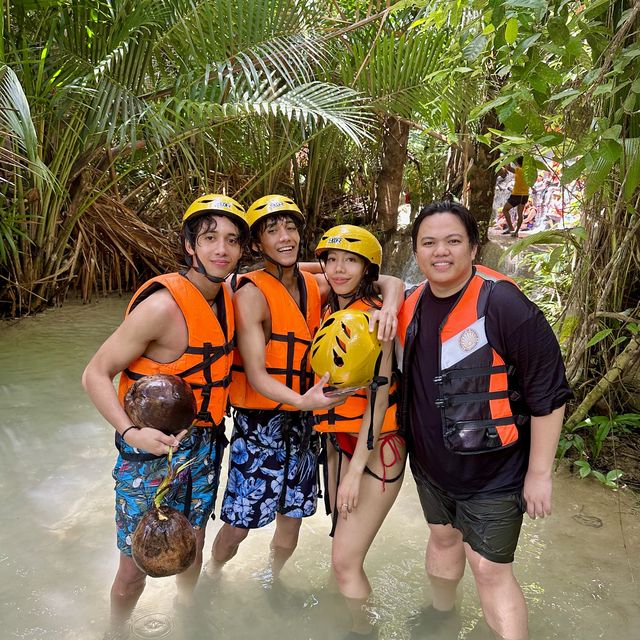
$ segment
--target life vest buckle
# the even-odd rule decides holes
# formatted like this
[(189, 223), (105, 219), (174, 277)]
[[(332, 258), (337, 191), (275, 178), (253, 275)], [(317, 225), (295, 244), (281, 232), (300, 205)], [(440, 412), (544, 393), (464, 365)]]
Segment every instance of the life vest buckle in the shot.
[(449, 404), (448, 399), (447, 397), (440, 397), (435, 400), (435, 406), (440, 409), (444, 409)]
[(443, 373), (443, 374), (436, 376), (433, 378), (433, 382), (440, 385), (447, 381), (449, 378), (449, 373)]

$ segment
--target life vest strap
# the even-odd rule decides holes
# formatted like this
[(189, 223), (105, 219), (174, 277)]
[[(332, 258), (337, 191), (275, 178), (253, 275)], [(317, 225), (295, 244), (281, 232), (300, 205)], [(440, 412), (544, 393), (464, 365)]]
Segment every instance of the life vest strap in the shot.
[(335, 424), (342, 421), (361, 420), (364, 414), (363, 413), (353, 416), (347, 416), (336, 413), (334, 409), (329, 409), (327, 413), (321, 414), (314, 414), (314, 418), (315, 424), (319, 424), (324, 421), (326, 421), (331, 425)]
[(204, 384), (193, 383), (191, 386), (194, 389), (203, 389), (203, 393), (205, 392), (204, 390), (209, 390), (212, 388), (223, 387), (225, 388), (229, 386), (231, 382), (231, 374), (227, 374), (225, 377), (219, 380)]
[(442, 396), (436, 399), (435, 406), (442, 409), (448, 406), (452, 406), (473, 403), (485, 400), (496, 400), (510, 398), (510, 390), (505, 390), (503, 391), (486, 392), (448, 395)]
[(198, 347), (188, 346), (184, 353), (196, 355), (216, 355), (215, 361), (221, 356), (230, 354), (233, 350), (235, 346), (235, 337), (230, 341), (221, 346), (207, 348), (206, 345), (202, 347)]
[(512, 376), (515, 372), (515, 367), (504, 365), (495, 365), (497, 366), (459, 369), (451, 369), (433, 378), (433, 382), (440, 385), (449, 380), (454, 379), (473, 378), (488, 375), (504, 373)]
[(123, 371), (123, 373), (130, 379), (136, 381), (144, 377), (145, 375), (146, 374), (141, 374), (133, 371), (127, 368), (126, 367)]
[(373, 430), (374, 419), (375, 403), (379, 387), (389, 384), (389, 378), (380, 376), (379, 375), (382, 359), (382, 352), (381, 350), (377, 357), (374, 369), (374, 378), (369, 386), (370, 404), (370, 418), (367, 441), (367, 450), (373, 450), (373, 444), (374, 428)]
[[(203, 358), (203, 361), (194, 366), (177, 374), (181, 377), (185, 377), (201, 371), (204, 372), (205, 379), (209, 380), (211, 366), (222, 357), (228, 355), (232, 349), (224, 349), (219, 347), (215, 347), (210, 343), (205, 343), (202, 348), (198, 348), (198, 352), (202, 354)], [(226, 347), (230, 343), (225, 343)]]
[(284, 334), (271, 333), (270, 340), (288, 343), (292, 345), (296, 343), (304, 345), (311, 345), (312, 341), (310, 340), (298, 337), (292, 332), (288, 332), (290, 333)]

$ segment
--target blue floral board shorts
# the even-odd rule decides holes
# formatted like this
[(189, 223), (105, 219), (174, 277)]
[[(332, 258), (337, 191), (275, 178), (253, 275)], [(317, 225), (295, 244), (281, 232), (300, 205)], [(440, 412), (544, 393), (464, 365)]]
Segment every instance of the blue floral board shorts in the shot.
[(252, 529), (262, 527), (273, 521), (278, 513), (294, 518), (312, 516), (316, 512), (318, 486), (317, 463), (319, 451), (319, 439), (305, 415), (298, 412), (263, 410), (236, 410), (230, 451), (228, 481), (220, 516), (223, 521), (235, 527)]
[[(172, 468), (176, 467), (191, 459), (191, 465), (180, 474), (163, 500), (164, 504), (184, 513), (187, 502), (188, 519), (195, 528), (202, 528), (213, 513), (219, 481), (222, 452), (225, 443), (223, 431), (215, 428), (192, 428), (172, 456)], [(135, 460), (141, 457), (151, 457), (145, 452), (130, 446), (116, 433), (116, 445), (120, 453), (112, 474), (115, 481), (115, 493), (117, 545), (122, 553), (131, 557), (131, 539), (137, 525), (144, 514), (152, 507), (157, 487), (167, 475), (167, 456), (146, 460)], [(192, 498), (189, 504), (189, 490)], [(191, 488), (189, 481), (189, 474), (191, 478)]]

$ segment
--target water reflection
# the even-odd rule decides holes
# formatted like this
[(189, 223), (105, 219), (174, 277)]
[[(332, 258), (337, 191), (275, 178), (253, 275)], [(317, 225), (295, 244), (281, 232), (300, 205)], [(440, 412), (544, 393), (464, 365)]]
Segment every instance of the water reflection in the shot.
[[(83, 365), (121, 319), (126, 301), (112, 299), (85, 306), (73, 303), (0, 329), (0, 458), (4, 513), (0, 544), (0, 616), (3, 622), (0, 637), (45, 640), (90, 640), (102, 638), (108, 606), (108, 592), (117, 565), (110, 471), (115, 458), (112, 430), (97, 414), (79, 386)], [(529, 606), (532, 639), (580, 638), (584, 640), (614, 637), (618, 640), (635, 639), (640, 621), (637, 580), (640, 573), (638, 502), (572, 478), (563, 470), (555, 483), (555, 514), (549, 519), (525, 522), (515, 568)], [(151, 579), (131, 623), (131, 637), (172, 639), (237, 638), (334, 640), (345, 636), (349, 619), (339, 596), (327, 586), (330, 544), (327, 519), (320, 513), (303, 523), (299, 548), (282, 574), (282, 587), (271, 588), (263, 573), (272, 529), (252, 532), (217, 583), (204, 576), (197, 590), (198, 606), (192, 611), (174, 611), (175, 588), (173, 579)], [(375, 593), (370, 609), (382, 639), (410, 639), (412, 618), (422, 606), (424, 582), (423, 556), (427, 535), (413, 483), (408, 473), (401, 494), (367, 558), (367, 568)], [(465, 577), (460, 638), (481, 637), (480, 610), (470, 574)], [(207, 550), (220, 523), (216, 520), (208, 529)]]

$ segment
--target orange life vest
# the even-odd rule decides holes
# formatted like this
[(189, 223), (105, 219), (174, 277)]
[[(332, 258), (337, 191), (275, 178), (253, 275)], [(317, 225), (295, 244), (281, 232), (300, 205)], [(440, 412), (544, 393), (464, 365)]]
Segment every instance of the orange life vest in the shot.
[[(310, 364), (309, 352), (312, 341), (320, 323), (320, 310), (321, 304), (319, 287), (313, 275), (305, 272), (299, 272), (298, 281), (301, 303), (299, 307), (284, 285), (274, 276), (263, 269), (242, 275), (239, 286), (245, 281), (251, 281), (264, 295), (269, 307), (271, 319), (271, 335), (265, 346), (265, 366), (267, 373), (289, 388), (298, 393), (303, 394), (313, 385), (313, 374)], [(235, 350), (230, 393), (231, 406), (242, 409), (276, 409), (286, 411), (298, 411), (297, 407), (278, 403), (260, 394), (251, 387), (244, 371), (239, 351)]]
[[(488, 342), (485, 324), (485, 314), (492, 288), (498, 281), (507, 281), (517, 286), (510, 278), (485, 267), (477, 266), (453, 308), (441, 327), (439, 339), (440, 349), (439, 375), (433, 381), (440, 386), (440, 395), (436, 404), (441, 410), (444, 445), (454, 453), (463, 454), (482, 453), (503, 448), (515, 443), (518, 438), (517, 425), (527, 420), (525, 416), (515, 416), (509, 399), (517, 394), (509, 385), (515, 371), (506, 365), (502, 357)], [(418, 326), (417, 315), (426, 282), (415, 288), (406, 299), (398, 315), (396, 353), (405, 377), (410, 371), (410, 362)], [(409, 394), (405, 392), (399, 414), (400, 424), (407, 426)]]
[(222, 423), (227, 407), (235, 333), (232, 300), (225, 286), (221, 287), (222, 295), (218, 297), (220, 313), (224, 316), (226, 331), (202, 294), (187, 278), (177, 272), (154, 277), (140, 287), (129, 304), (126, 314), (130, 313), (136, 305), (156, 291), (165, 288), (170, 292), (183, 314), (188, 329), (188, 345), (184, 354), (170, 363), (160, 363), (142, 355), (130, 364), (121, 374), (118, 393), (119, 399), (123, 404), (126, 391), (134, 382), (144, 376), (159, 373), (178, 375), (191, 385), (197, 401), (198, 413), (193, 424), (199, 427), (212, 427)]
[[(366, 389), (362, 389), (347, 398), (343, 404), (331, 409), (314, 411), (315, 429), (321, 432), (359, 433), (362, 424), (362, 420), (368, 403)], [(389, 405), (386, 411), (381, 429), (381, 433), (397, 431), (398, 427), (396, 419), (397, 385), (395, 372), (391, 379), (391, 385), (389, 389)], [(372, 307), (362, 299), (358, 299), (349, 305), (348, 308), (364, 311), (369, 311)], [(328, 310), (324, 317), (330, 315)]]

